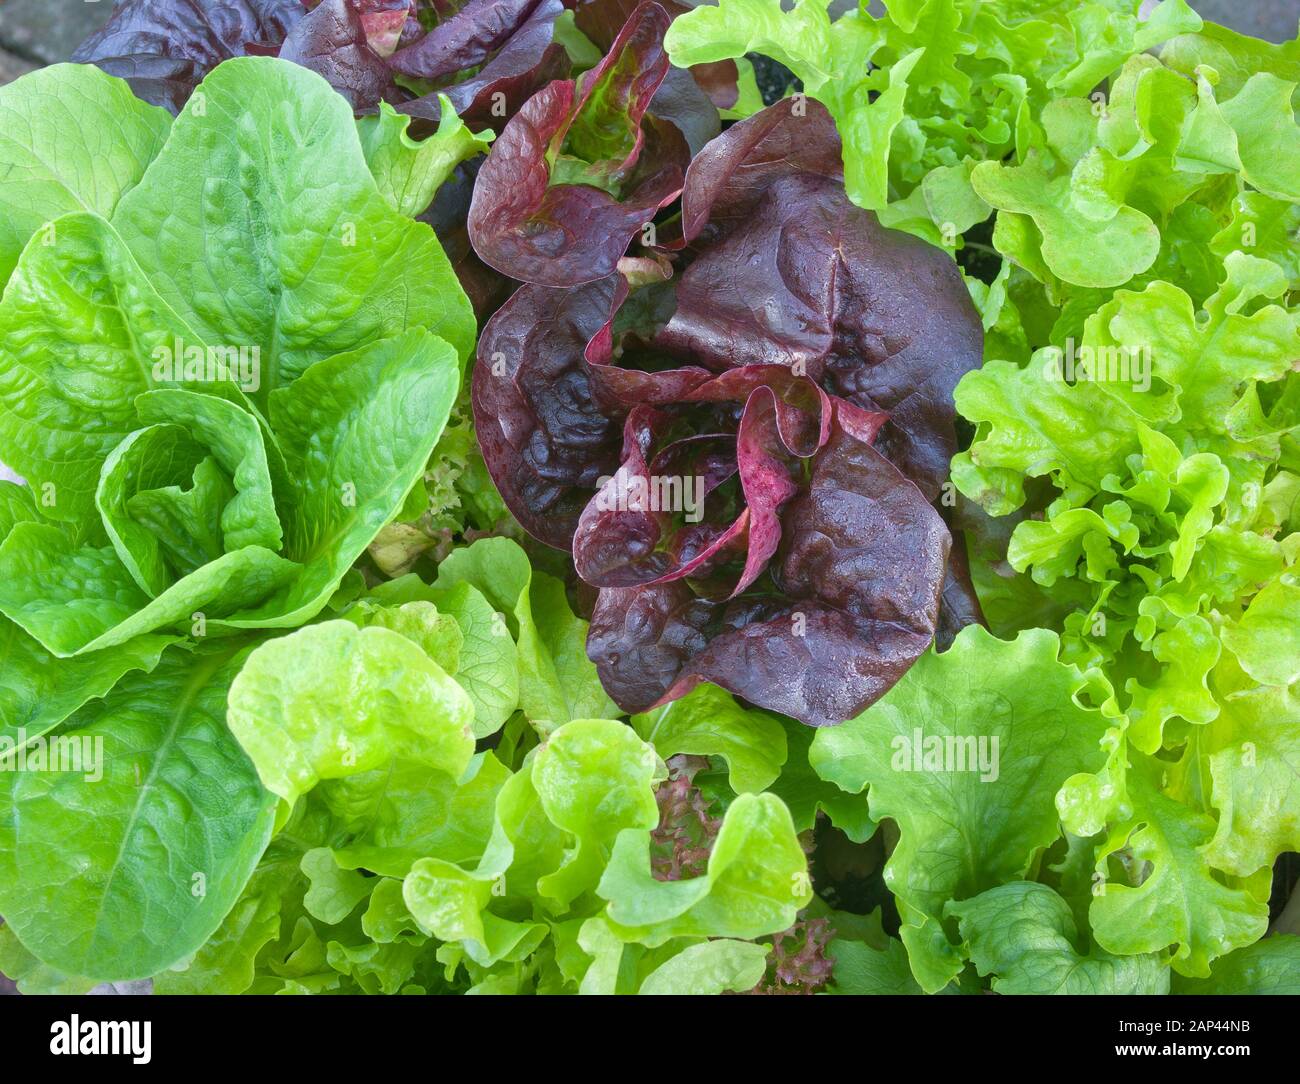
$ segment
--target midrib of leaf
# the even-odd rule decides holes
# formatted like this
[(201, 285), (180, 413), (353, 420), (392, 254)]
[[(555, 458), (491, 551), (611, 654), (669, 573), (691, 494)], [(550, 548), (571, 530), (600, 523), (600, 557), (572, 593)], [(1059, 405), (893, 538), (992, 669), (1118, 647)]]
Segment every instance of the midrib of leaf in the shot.
[(111, 893), (113, 884), (122, 868), (124, 855), (147, 799), (150, 795), (155, 779), (174, 743), (179, 729), (188, 716), (192, 705), (213, 675), (235, 656), (239, 649), (236, 644), (227, 651), (215, 655), (209, 660), (196, 666), (194, 672), (180, 692), (171, 716), (166, 735), (156, 748), (155, 757), (147, 777), (140, 786), (139, 795), (123, 832), (119, 848), (102, 891), (92, 927), (90, 951), (94, 950), (101, 935), (104, 910)]

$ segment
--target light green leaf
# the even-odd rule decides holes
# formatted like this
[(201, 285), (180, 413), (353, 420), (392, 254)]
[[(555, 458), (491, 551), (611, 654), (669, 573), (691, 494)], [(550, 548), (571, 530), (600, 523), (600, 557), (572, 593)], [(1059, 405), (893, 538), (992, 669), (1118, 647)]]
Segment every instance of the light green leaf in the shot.
[(53, 968), (103, 981), (147, 978), (196, 951), (216, 930), (241, 893), (270, 838), (276, 804), (225, 727), (227, 692), (242, 659), (231, 645), (214, 650), (169, 652), (152, 672), (127, 675), (104, 700), (81, 709), (58, 734), (101, 760), (92, 783), (82, 774), (32, 770), (0, 773), (0, 910), (29, 950)]
[(616, 839), (624, 829), (649, 831), (659, 823), (659, 812), (652, 786), (661, 766), (652, 748), (642, 742), (629, 726), (610, 720), (575, 720), (556, 730), (540, 747), (531, 764), (531, 779), (546, 817), (557, 827), (570, 834), (576, 842), (560, 867), (538, 882), (538, 892), (566, 904), (598, 883)]
[(412, 761), (459, 778), (473, 755), (472, 706), (464, 693), (415, 643), (384, 628), (359, 629), (345, 621), (328, 621), (260, 646), (251, 656), (231, 689), (229, 724), (269, 790), (291, 803), (323, 779), (336, 779), (381, 768), (396, 759)]
[[(1095, 941), (1107, 951), (1120, 955), (1161, 952), (1176, 945), (1172, 965), (1182, 975), (1205, 977), (1212, 960), (1258, 939), (1266, 930), (1268, 909), (1242, 888), (1230, 888), (1214, 877), (1203, 850), (1214, 834), (1214, 821), (1208, 816), (1161, 793), (1159, 786), (1160, 763), (1133, 753), (1127, 778), (1129, 818), (1112, 828), (1097, 853), (1097, 871), (1107, 876), (1104, 894), (1095, 897), (1089, 911)], [(1110, 879), (1107, 858), (1124, 847), (1131, 863), (1151, 863), (1150, 873), (1136, 887)]]
[(1237, 94), (1220, 105), (1223, 117), (1236, 133), (1244, 179), (1268, 196), (1300, 203), (1300, 128), (1296, 125), (1292, 104), (1296, 83), (1284, 81), (1265, 70), (1251, 76)]
[(364, 600), (344, 614), (345, 619), (361, 627), (382, 627), (398, 633), (417, 645), (449, 675), (454, 676), (459, 666), (463, 637), (458, 624), (452, 617), (440, 613), (434, 603), (423, 601), (408, 602), (397, 606), (379, 606)]
[(1030, 216), (1042, 235), (1042, 257), (1053, 274), (1067, 281), (1084, 287), (1116, 287), (1150, 267), (1159, 252), (1160, 231), (1147, 215), (1129, 205), (1119, 207), (1113, 217), (1101, 222), (1085, 217), (1072, 208), (1069, 176), (1051, 177), (1039, 158), (1033, 157), (1022, 166), (1008, 166), (993, 162), (981, 162), (971, 173), (971, 182), (978, 196), (1001, 212), (1012, 212)]
[(12, 980), (20, 993), (26, 995), (84, 995), (99, 984), (94, 980), (68, 975), (43, 963), (25, 949), (9, 926), (0, 925), (0, 973)]
[(562, 582), (540, 573), (534, 575), (527, 558), (518, 544), (506, 538), (485, 538), (454, 552), (440, 564), (436, 589), (447, 589), (466, 582), (481, 591), (498, 613), (512, 618), (518, 647), (520, 704), (530, 721), (544, 734), (574, 719), (614, 717), (621, 713), (601, 687), (595, 668), (585, 654), (587, 623), (571, 613)]
[(1255, 597), (1237, 622), (1225, 625), (1220, 634), (1225, 645), (1237, 658), (1243, 669), (1258, 682), (1269, 685), (1291, 685), (1300, 679), (1300, 586), (1282, 577), (1265, 585)]
[(1080, 952), (1076, 946), (1079, 936), (1068, 904), (1048, 886), (1032, 882), (1016, 881), (987, 890), (974, 898), (949, 904), (946, 912), (959, 920), (960, 933), (981, 976), (993, 975), (992, 990), (1004, 994), (1168, 994), (1169, 970), (1155, 954), (1113, 956), (1103, 951)]
[(310, 887), (304, 895), (304, 906), (312, 917), (331, 925), (338, 924), (348, 917), (360, 902), (368, 898), (375, 884), (374, 880), (352, 870), (341, 868), (328, 848), (317, 848), (304, 853), (300, 867), (310, 882)]
[(1300, 711), (1300, 685), (1249, 687), (1220, 696), (1221, 710), (1217, 718), (1194, 736), (1192, 749), (1205, 760), (1211, 780), (1211, 801), (1218, 813), (1217, 827), (1204, 853), (1212, 867), (1244, 878), (1266, 867), (1271, 868), (1280, 853), (1300, 850)]
[(414, 330), (317, 363), (293, 383), (271, 397), (271, 422), (283, 452), (291, 489), (283, 512), (285, 556), (305, 567), (287, 587), (260, 605), (224, 619), (232, 627), (292, 627), (318, 614), (355, 560), (402, 505), (404, 497), (421, 474), (455, 399), (459, 375), (451, 346), (424, 331)]
[(424, 765), (408, 762), (323, 783), (318, 792), (348, 840), (334, 851), (335, 861), (344, 868), (366, 869), (389, 877), (404, 877), (421, 857), (436, 857), (455, 864), (475, 863), (483, 854), (493, 829), (497, 796), (511, 773), (489, 752), (476, 756), (459, 780), (444, 773), (430, 773)]
[(730, 785), (737, 794), (767, 790), (777, 778), (786, 759), (786, 732), (778, 716), (759, 710), (742, 708), (727, 691), (704, 683), (684, 697), (644, 714), (632, 716), (631, 727), (665, 760), (679, 753), (722, 757), (727, 761)]
[(1099, 743), (1108, 726), (1101, 713), (1078, 707), (1071, 698), (1086, 682), (1077, 669), (1057, 662), (1058, 638), (1047, 630), (1030, 630), (1007, 644), (977, 626), (967, 626), (946, 653), (924, 655), (892, 690), (863, 714), (839, 727), (818, 731), (810, 757), (817, 772), (853, 794), (868, 786), (871, 815), (877, 820), (890, 816), (899, 826), (900, 840), (885, 868), (885, 883), (894, 891), (903, 920), (901, 935), (918, 982), (930, 993), (942, 988), (962, 969), (962, 959), (943, 922), (943, 906), (1024, 875), (1038, 850), (1051, 844), (1061, 832), (1054, 801), (1057, 790), (1074, 772), (1099, 769), (1105, 759)]
[(710, 855), (705, 875), (681, 881), (658, 881), (651, 874), (648, 833), (630, 828), (619, 835), (597, 891), (606, 900), (609, 925), (621, 940), (656, 947), (676, 937), (721, 937), (751, 939), (789, 929), (799, 910), (812, 900), (806, 861), (785, 805), (773, 795), (741, 795), (729, 806)]
[(111, 547), (76, 546), (66, 529), (43, 523), (20, 523), (0, 547), (0, 611), (21, 626), (55, 656), (82, 655), (128, 643), (133, 637), (182, 624), (188, 626), (200, 613), (215, 615), (260, 600), (296, 574), (296, 566), (270, 551), (256, 546), (225, 554), (180, 580), (152, 601), (140, 590)]
[(70, 659), (60, 659), (52, 655), (17, 625), (0, 617), (0, 672), (5, 675), (0, 691), (0, 761), (5, 757), (5, 751), (49, 732), (81, 706), (108, 693), (124, 675), (135, 670), (153, 670), (166, 647), (176, 642), (176, 638), (163, 636), (140, 636), (119, 647)]
[[(116, 445), (139, 425), (135, 396), (167, 382), (154, 377), (154, 351), (171, 350), (176, 341), (203, 343), (163, 301), (117, 233), (99, 216), (77, 213), (56, 220), (50, 228), (48, 244), (39, 238), (24, 250), (0, 304), (0, 439), (5, 462), (21, 473), (42, 497), (42, 511), (51, 518), (77, 523), (94, 514), (94, 498), (102, 465)], [(208, 384), (205, 391), (238, 399), (234, 385)]]
[(6, 179), (0, 190), (0, 291), (8, 280), (28, 240), (49, 223), (69, 212), (86, 211), (109, 217), (123, 195), (136, 185), (161, 148), (172, 123), (169, 114), (136, 98), (127, 84), (90, 65), (59, 64), (39, 69), (0, 89), (0, 175)]
[(1193, 979), (1174, 974), (1172, 986), (1174, 994), (1300, 995), (1300, 936), (1278, 934), (1237, 950), (1215, 962), (1207, 979)]
[(517, 648), (504, 615), (497, 611), (480, 590), (465, 580), (445, 589), (427, 587), (413, 574), (374, 588), (369, 597), (389, 605), (395, 602), (429, 601), (458, 623), (462, 637), (458, 666), (453, 676), (475, 704), (474, 732), (477, 739), (497, 732), (519, 705), (519, 666)]
[(418, 142), (407, 133), (412, 117), (397, 113), (388, 102), (380, 102), (380, 114), (358, 118), (357, 125), (363, 152), (380, 193), (389, 204), (403, 216), (415, 218), (428, 208), (439, 188), (460, 162), (487, 152), (493, 138), (493, 132), (474, 133), (467, 128), (457, 115), (449, 98), (439, 94), (440, 118), (437, 132)]
[(714, 995), (730, 992), (746, 992), (761, 982), (766, 970), (767, 946), (738, 940), (718, 939), (687, 947), (660, 965), (645, 978), (637, 992), (643, 995)]
[[(257, 347), (261, 361), (260, 403), (301, 375), (312, 363), (413, 328), (433, 328), (464, 359), (476, 335), (472, 309), (430, 227), (399, 216), (381, 196), (367, 166), (349, 106), (320, 76), (298, 65), (263, 57), (240, 57), (214, 68), (174, 124), (167, 142), (139, 185), (119, 203), (112, 221), (159, 292), (193, 330), (196, 340), (216, 345)], [(328, 169), (317, 155), (302, 152), (309, 145), (328, 148)]]

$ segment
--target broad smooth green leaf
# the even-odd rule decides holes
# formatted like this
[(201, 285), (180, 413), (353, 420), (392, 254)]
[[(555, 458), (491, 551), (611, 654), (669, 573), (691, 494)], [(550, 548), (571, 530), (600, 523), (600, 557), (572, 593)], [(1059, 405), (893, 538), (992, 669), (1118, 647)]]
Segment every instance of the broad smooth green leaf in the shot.
[[(94, 498), (102, 465), (116, 445), (140, 425), (135, 396), (167, 381), (154, 380), (154, 352), (171, 350), (175, 341), (202, 342), (165, 303), (118, 234), (98, 215), (78, 213), (64, 216), (25, 249), (0, 303), (0, 440), (5, 462), (23, 475), (41, 497), (42, 511), (51, 518), (76, 523), (94, 515)], [(240, 394), (233, 384), (207, 384), (208, 393), (237, 398)]]
[(51, 524), (20, 523), (0, 547), (0, 610), (58, 656), (79, 655), (125, 644), (136, 636), (183, 624), (188, 627), (201, 614), (217, 615), (264, 598), (279, 586), (292, 581), (298, 567), (266, 549), (251, 546), (220, 557), (180, 580), (152, 601), (140, 590), (112, 547), (77, 546), (68, 529)]
[(28, 240), (61, 215), (75, 211), (90, 211), (108, 218), (123, 195), (136, 185), (161, 148), (172, 123), (169, 114), (136, 98), (127, 84), (90, 65), (58, 64), (38, 70), (0, 89), (0, 199), (0, 291), (4, 286)]
[(350, 567), (401, 506), (405, 496), (421, 473), (455, 399), (460, 374), (450, 345), (424, 331), (414, 330), (317, 363), (290, 386), (271, 396), (271, 424), (282, 449), (290, 484), (284, 511), (284, 556), (304, 566), (300, 574), (283, 590), (260, 605), (225, 619), (233, 627), (293, 627), (319, 613)]
[(830, 993), (848, 995), (920, 995), (924, 992), (915, 980), (910, 969), (906, 950), (900, 941), (890, 938), (883, 950), (859, 941), (839, 938), (832, 943), (829, 951), (834, 960), (833, 984)]
[(97, 985), (95, 980), (68, 975), (43, 963), (24, 948), (9, 926), (0, 925), (0, 973), (14, 982), (20, 994), (29, 995), (84, 995)]
[[(430, 227), (399, 216), (380, 194), (368, 169), (348, 104), (314, 71), (269, 58), (243, 57), (223, 63), (209, 75), (174, 124), (166, 144), (141, 182), (118, 206), (112, 221), (158, 290), (205, 344), (258, 347), (262, 371), (257, 400), (263, 403), (316, 362), (413, 328), (433, 328), (465, 358), (474, 341), (475, 323), (470, 305)], [(328, 147), (327, 165), (304, 147)]]
[(81, 706), (108, 693), (126, 673), (136, 670), (153, 670), (165, 649), (177, 638), (151, 635), (135, 638), (120, 647), (70, 659), (57, 659), (14, 623), (0, 617), (0, 672), (5, 676), (0, 691), (0, 759), (4, 758), (6, 749), (38, 737), (54, 728)]
[(296, 864), (264, 860), (253, 874), (244, 891), (216, 931), (193, 956), (154, 976), (153, 992), (162, 995), (197, 994), (208, 995), (219, 994), (230, 995), (244, 993), (252, 986), (256, 973), (256, 958), (261, 950), (280, 935), (285, 896), (298, 873)]
[(146, 978), (196, 951), (218, 927), (244, 887), (271, 836), (275, 804), (225, 725), (227, 693), (243, 659), (230, 644), (211, 649), (169, 652), (152, 672), (127, 675), (103, 701), (89, 705), (72, 717), (57, 736), (76, 745), (95, 770), (72, 773), (29, 770), (0, 773), (0, 910), (26, 947), (49, 966), (101, 981)]

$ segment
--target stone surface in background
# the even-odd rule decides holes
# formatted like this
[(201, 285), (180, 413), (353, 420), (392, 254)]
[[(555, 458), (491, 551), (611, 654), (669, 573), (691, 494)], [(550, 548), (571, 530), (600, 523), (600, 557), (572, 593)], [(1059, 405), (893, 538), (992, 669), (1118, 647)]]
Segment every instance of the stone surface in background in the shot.
[(114, 5), (108, 0), (4, 0), (0, 5), (0, 46), (19, 55), (48, 64), (66, 60), (85, 37), (102, 26), (107, 20)]
[(0, 49), (0, 86), (10, 82), (36, 68), (35, 64)]

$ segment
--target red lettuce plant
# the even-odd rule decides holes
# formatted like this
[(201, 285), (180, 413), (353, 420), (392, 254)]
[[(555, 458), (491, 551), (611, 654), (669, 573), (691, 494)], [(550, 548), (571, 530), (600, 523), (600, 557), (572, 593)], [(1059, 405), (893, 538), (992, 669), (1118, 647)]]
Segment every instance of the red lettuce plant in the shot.
[[(784, 101), (730, 128), (696, 156), (684, 178), (679, 241), (625, 255), (629, 232), (611, 243), (602, 219), (576, 212), (605, 190), (557, 195), (554, 128), (537, 140), (510, 131), (543, 114), (531, 101), (506, 129), (480, 173), (474, 207), (544, 207), (516, 218), (508, 245), (496, 231), (479, 254), (505, 272), (527, 281), (488, 323), (481, 336), (473, 389), (476, 425), (487, 465), (515, 517), (540, 540), (572, 551), (578, 574), (598, 590), (587, 647), (609, 695), (633, 713), (682, 696), (702, 680), (813, 725), (833, 724), (857, 714), (891, 687), (935, 637), (951, 537), (933, 506), (955, 447), (951, 393), (958, 378), (979, 365), (983, 333), (958, 271), (946, 254), (908, 235), (887, 230), (845, 197), (836, 128), (819, 103)], [(631, 87), (621, 137), (643, 148), (644, 128), (629, 136), (640, 103), (658, 84), (636, 76), (657, 70), (653, 47), (641, 47), (642, 67), (628, 69), (629, 45), (610, 64)], [(541, 285), (573, 277), (578, 251), (589, 266), (621, 268), (565, 291)], [(651, 18), (643, 5), (619, 37), (628, 44)], [(543, 104), (584, 100), (581, 82), (575, 92), (542, 91)], [(545, 113), (572, 127), (574, 111)], [(558, 270), (543, 266), (548, 246)]]

